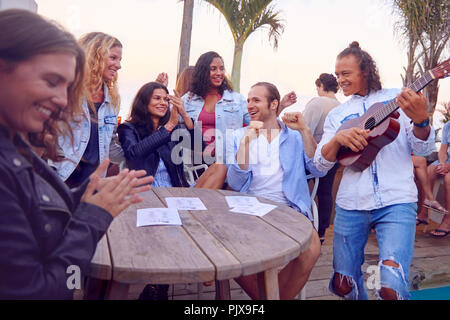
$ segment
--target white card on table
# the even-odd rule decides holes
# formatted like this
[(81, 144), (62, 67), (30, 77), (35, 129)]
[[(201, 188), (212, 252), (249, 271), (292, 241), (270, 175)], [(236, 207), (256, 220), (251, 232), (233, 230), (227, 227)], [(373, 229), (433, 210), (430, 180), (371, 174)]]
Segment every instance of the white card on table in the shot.
[(231, 212), (236, 213), (247, 214), (261, 217), (263, 216), (278, 206), (269, 204), (261, 203), (257, 204), (259, 205), (252, 205), (242, 206), (236, 207), (230, 210)]
[(181, 219), (177, 210), (173, 208), (147, 208), (143, 209), (137, 209), (137, 227), (155, 225), (182, 225)]
[(203, 203), (199, 198), (193, 197), (167, 197), (165, 198), (168, 208), (173, 208), (179, 210), (207, 210), (207, 209)]
[(241, 206), (247, 206), (256, 205), (260, 204), (256, 197), (242, 196), (226, 196), (225, 198), (230, 208), (233, 208)]

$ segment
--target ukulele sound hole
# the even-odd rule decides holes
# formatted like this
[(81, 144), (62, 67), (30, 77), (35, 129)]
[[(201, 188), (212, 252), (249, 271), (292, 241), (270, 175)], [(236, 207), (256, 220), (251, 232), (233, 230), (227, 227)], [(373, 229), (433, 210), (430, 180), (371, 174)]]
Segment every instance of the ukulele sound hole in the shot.
[(364, 128), (367, 129), (372, 130), (375, 126), (375, 121), (374, 117), (372, 117), (368, 119), (365, 124)]

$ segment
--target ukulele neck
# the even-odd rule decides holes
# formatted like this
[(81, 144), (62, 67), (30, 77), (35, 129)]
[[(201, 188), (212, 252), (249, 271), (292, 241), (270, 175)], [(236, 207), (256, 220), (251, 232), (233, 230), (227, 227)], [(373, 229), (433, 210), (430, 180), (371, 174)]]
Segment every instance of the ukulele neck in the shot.
[[(376, 118), (375, 124), (377, 125), (383, 121), (385, 119), (391, 114), (396, 111), (399, 107), (395, 101), (395, 99), (393, 99), (386, 103), (385, 106), (376, 114), (375, 118)], [(416, 80), (411, 84), (407, 87), (413, 90), (417, 93), (434, 80), (433, 74), (429, 71), (423, 75)]]

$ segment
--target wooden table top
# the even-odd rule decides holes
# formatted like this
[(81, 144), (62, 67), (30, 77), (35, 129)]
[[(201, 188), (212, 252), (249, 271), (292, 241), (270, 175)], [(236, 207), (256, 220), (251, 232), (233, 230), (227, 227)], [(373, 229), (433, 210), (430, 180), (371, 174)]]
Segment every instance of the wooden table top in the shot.
[[(139, 283), (170, 284), (203, 282), (213, 280), (224, 280), (260, 272), (282, 266), (295, 258), (308, 247), (311, 240), (313, 225), (305, 216), (290, 208), (259, 197), (259, 202), (276, 204), (277, 208), (262, 217), (231, 213), (224, 196), (245, 195), (234, 191), (188, 188), (155, 188), (141, 195), (145, 201), (130, 207), (115, 218), (107, 232), (110, 259), (105, 249), (106, 241), (99, 245), (91, 266), (91, 276), (100, 275), (107, 280), (108, 268), (112, 268), (112, 278), (115, 282), (130, 284)], [(166, 207), (165, 197), (199, 197), (209, 210), (199, 211), (179, 211), (182, 226), (158, 226), (136, 227), (137, 209), (155, 207)]]

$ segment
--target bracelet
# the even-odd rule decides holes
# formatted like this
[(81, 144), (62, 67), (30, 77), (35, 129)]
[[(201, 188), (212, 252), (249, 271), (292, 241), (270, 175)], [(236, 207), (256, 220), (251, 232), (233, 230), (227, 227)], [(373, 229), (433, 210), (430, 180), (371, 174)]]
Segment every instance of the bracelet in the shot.
[(414, 126), (421, 128), (424, 128), (428, 126), (429, 124), (429, 120), (427, 117), (427, 119), (419, 123), (414, 123), (413, 122)]

